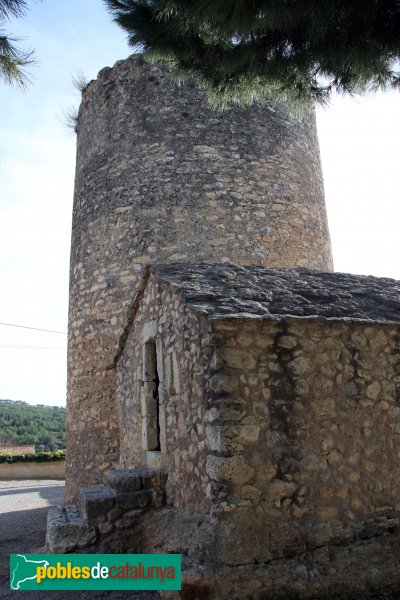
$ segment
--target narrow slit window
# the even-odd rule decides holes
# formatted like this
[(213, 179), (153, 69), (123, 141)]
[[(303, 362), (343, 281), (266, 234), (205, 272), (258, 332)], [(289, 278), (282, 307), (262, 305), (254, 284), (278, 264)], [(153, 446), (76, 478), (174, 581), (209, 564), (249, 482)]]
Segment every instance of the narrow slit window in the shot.
[(145, 344), (145, 393), (147, 397), (146, 408), (147, 450), (152, 451), (161, 451), (160, 436), (160, 402), (159, 389), (160, 381), (157, 366), (157, 349), (155, 341), (150, 341)]

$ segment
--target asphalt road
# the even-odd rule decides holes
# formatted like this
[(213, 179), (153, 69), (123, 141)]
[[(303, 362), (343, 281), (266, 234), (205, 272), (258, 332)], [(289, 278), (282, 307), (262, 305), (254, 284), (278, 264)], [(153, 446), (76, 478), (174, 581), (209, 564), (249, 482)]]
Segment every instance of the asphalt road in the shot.
[(53, 591), (49, 592), (35, 591), (11, 591), (9, 585), (9, 555), (19, 553), (44, 553), (47, 514), (49, 507), (62, 503), (64, 494), (64, 482), (56, 480), (8, 480), (0, 482), (0, 599), (5, 600), (42, 600), (44, 596), (49, 596), (49, 600), (98, 600), (102, 599), (117, 600), (159, 600), (159, 594), (155, 592), (113, 591), (89, 591), (85, 592), (69, 591)]

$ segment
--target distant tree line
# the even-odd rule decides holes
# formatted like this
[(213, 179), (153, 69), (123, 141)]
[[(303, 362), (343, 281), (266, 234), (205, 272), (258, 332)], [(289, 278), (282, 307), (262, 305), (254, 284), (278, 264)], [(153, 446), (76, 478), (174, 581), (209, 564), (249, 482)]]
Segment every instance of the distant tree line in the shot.
[(36, 450), (41, 451), (53, 451), (65, 448), (66, 422), (65, 408), (56, 406), (32, 405), (18, 401), (0, 400), (0, 445), (35, 445)]

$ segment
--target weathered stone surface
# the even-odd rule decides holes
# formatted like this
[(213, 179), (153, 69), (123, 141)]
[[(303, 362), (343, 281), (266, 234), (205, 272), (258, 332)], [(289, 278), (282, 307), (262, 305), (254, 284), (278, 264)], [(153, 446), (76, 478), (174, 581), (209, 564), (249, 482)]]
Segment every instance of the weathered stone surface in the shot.
[(185, 555), (183, 563), (183, 594), (174, 597), (217, 600), (254, 600), (300, 598), (324, 600), (335, 598), (342, 600), (389, 598), (397, 598), (400, 588), (398, 561), (400, 542), (398, 525), (399, 515), (371, 518), (368, 522), (344, 525), (319, 521), (312, 522), (308, 518), (295, 520), (285, 517), (278, 520), (272, 520), (261, 515), (256, 516), (248, 509), (221, 514), (217, 517), (190, 515), (169, 509), (144, 517), (137, 530), (138, 535), (146, 533), (145, 551), (150, 552), (157, 548), (168, 548), (168, 552), (179, 552)]
[(114, 490), (107, 486), (97, 485), (99, 486), (89, 486), (80, 488), (80, 505), (83, 517), (89, 519), (89, 520), (94, 519), (106, 513), (111, 510), (115, 502), (116, 495)]
[(140, 469), (140, 474), (142, 487), (146, 489), (151, 488), (156, 488), (163, 484), (165, 484), (167, 479), (167, 474), (157, 469)]
[[(62, 509), (58, 508), (50, 511), (48, 519), (47, 544), (51, 551), (61, 553), (74, 551), (78, 549), (83, 551), (97, 540), (96, 550), (100, 551), (115, 552), (128, 552), (133, 549), (130, 539), (138, 519), (144, 512), (162, 508), (165, 504), (166, 496), (164, 485), (167, 479), (166, 472), (143, 468), (141, 469), (113, 472), (107, 477), (107, 483), (114, 483), (121, 491), (116, 490), (106, 485), (101, 485), (82, 488), (80, 495), (82, 514), (77, 506), (69, 505)], [(131, 482), (136, 488), (138, 480), (142, 487), (138, 490), (126, 492)], [(138, 540), (132, 551), (136, 552), (140, 546)], [(130, 533), (121, 533), (129, 530)]]
[(99, 532), (104, 535), (106, 535), (110, 533), (114, 530), (114, 524), (109, 522), (103, 522), (105, 523), (100, 523), (98, 526)]
[(131, 492), (136, 491), (142, 488), (141, 473), (136, 469), (128, 469), (126, 470), (111, 470), (106, 473), (106, 483), (118, 493), (123, 492)]
[[(180, 293), (186, 303), (195, 311), (204, 312), (215, 320), (235, 316), (247, 318), (251, 315), (281, 320), (284, 317), (321, 317), (329, 319), (349, 319), (353, 321), (389, 322), (400, 323), (400, 282), (391, 279), (314, 271), (306, 269), (272, 269), (259, 265), (242, 266), (231, 264), (211, 264), (190, 262), (159, 265), (152, 268), (160, 280), (166, 282)], [(232, 367), (253, 366), (252, 358), (238, 337), (238, 346), (225, 349), (227, 365)], [(280, 347), (292, 350), (298, 343), (296, 336), (282, 335), (277, 342)], [(380, 390), (378, 381), (368, 386), (367, 395), (375, 399)], [(330, 357), (326, 354), (328, 362)]]
[(123, 529), (132, 528), (133, 524), (135, 523), (135, 519), (133, 518), (123, 517), (115, 522), (115, 527), (118, 529)]
[(150, 504), (152, 499), (151, 490), (144, 489), (134, 492), (126, 493), (122, 493), (118, 494), (116, 501), (117, 506), (123, 510), (136, 509), (143, 509), (147, 508)]
[(107, 513), (107, 520), (109, 521), (113, 521), (121, 515), (123, 511), (120, 508), (114, 507)]
[[(162, 445), (156, 457), (170, 475), (166, 484), (169, 503), (182, 509), (202, 512), (235, 510), (250, 505), (276, 519), (285, 512), (298, 519), (304, 516), (343, 520), (371, 514), (382, 506), (396, 506), (400, 488), (397, 462), (400, 455), (398, 393), (396, 389), (400, 368), (398, 316), (392, 307), (400, 285), (395, 281), (306, 271), (188, 263), (152, 267), (142, 299), (135, 308), (119, 356), (117, 372), (117, 395), (120, 419), (122, 465), (144, 464), (152, 458), (141, 435), (144, 426), (142, 400), (143, 333), (150, 324), (156, 333), (159, 380)], [(246, 298), (246, 286), (256, 294), (264, 292), (262, 285), (272, 290), (266, 315), (251, 314)], [(218, 318), (224, 288), (246, 312)], [(332, 305), (325, 302), (330, 293), (336, 295)], [(273, 309), (284, 306), (289, 314)], [(351, 307), (354, 318), (346, 316)], [(379, 290), (379, 304), (374, 301)], [(305, 306), (309, 314), (301, 314)]]
[(330, 270), (332, 266), (314, 114), (311, 110), (291, 114), (281, 105), (230, 109), (223, 113), (214, 113), (207, 104), (204, 94), (189, 84), (175, 87), (165, 66), (146, 63), (137, 55), (101, 72), (85, 89), (79, 115), (77, 160), (71, 258), (70, 318), (68, 383), (69, 429), (67, 460), (67, 499), (75, 495), (78, 484), (99, 483), (105, 470), (118, 466), (118, 417), (115, 405), (115, 371), (108, 369), (113, 362), (132, 297), (140, 289), (143, 267), (150, 262), (189, 259), (258, 264), (284, 267), (305, 266)]
[(47, 531), (46, 544), (50, 552), (55, 553), (67, 553), (77, 549), (91, 545), (96, 541), (96, 531), (94, 527), (89, 525), (86, 520), (82, 518), (77, 507), (70, 505), (63, 508), (53, 508), (49, 510), (47, 524)]

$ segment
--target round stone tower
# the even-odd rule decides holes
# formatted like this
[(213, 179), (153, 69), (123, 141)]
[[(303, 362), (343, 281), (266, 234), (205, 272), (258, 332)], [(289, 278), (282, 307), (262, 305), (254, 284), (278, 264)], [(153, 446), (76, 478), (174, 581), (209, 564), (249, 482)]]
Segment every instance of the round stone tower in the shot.
[(282, 106), (235, 108), (219, 113), (211, 111), (202, 93), (189, 83), (179, 87), (173, 84), (165, 66), (145, 63), (141, 56), (133, 56), (102, 71), (84, 92), (78, 120), (78, 141), (71, 257), (68, 380), (67, 499), (74, 498), (78, 484), (99, 481), (102, 472), (118, 462), (119, 450), (118, 420), (114, 403), (115, 383), (114, 359), (131, 300), (140, 283), (144, 264), (155, 261), (166, 262), (180, 260), (228, 261), (240, 264), (257, 263), (273, 267), (306, 267), (331, 271), (332, 263), (314, 114), (310, 111), (294, 116)]

